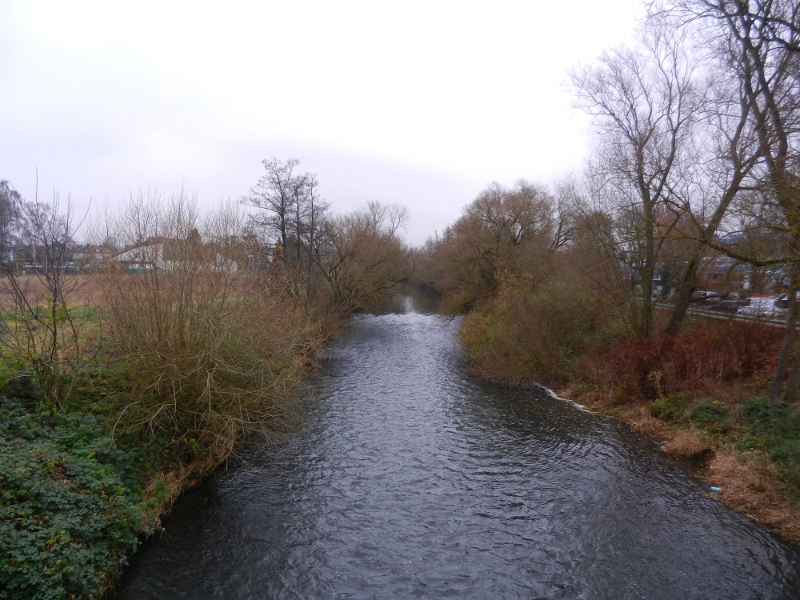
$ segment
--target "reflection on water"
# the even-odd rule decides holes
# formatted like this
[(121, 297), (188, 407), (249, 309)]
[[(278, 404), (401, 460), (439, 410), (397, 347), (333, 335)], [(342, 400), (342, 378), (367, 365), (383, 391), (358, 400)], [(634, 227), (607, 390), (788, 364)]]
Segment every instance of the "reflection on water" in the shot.
[(476, 382), (465, 375), (455, 339), (458, 322), (413, 313), (359, 318), (326, 355), (321, 384), (327, 392), (313, 404), (308, 423), (279, 450), (255, 452), (243, 466), (221, 474), (180, 501), (164, 535), (138, 555), (119, 588), (117, 598), (538, 598), (799, 598), (798, 555), (752, 522), (705, 497), (703, 486), (646, 440), (615, 421), (588, 413), (543, 392), (508, 390)]

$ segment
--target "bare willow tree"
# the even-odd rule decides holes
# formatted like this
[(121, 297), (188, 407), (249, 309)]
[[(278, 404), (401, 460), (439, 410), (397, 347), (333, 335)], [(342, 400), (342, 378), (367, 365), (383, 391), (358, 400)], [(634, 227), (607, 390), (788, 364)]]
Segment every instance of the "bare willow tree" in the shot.
[(328, 299), (334, 309), (346, 312), (365, 310), (394, 292), (397, 285), (408, 280), (413, 270), (410, 250), (399, 235), (408, 218), (408, 211), (404, 207), (370, 202), (364, 209), (345, 215), (334, 216), (326, 221), (320, 251), (317, 257), (319, 269), (326, 283)]
[(490, 186), (465, 208), (463, 214), (437, 241), (433, 255), (438, 289), (445, 297), (450, 309), (456, 312), (468, 310), (496, 293), (504, 281), (521, 277), (534, 284), (543, 281), (553, 266), (552, 256), (570, 240), (574, 227), (570, 208), (566, 200), (571, 187), (566, 184), (559, 188), (555, 197), (542, 187), (521, 180), (511, 189), (496, 183)]
[(620, 247), (612, 252), (625, 262), (642, 291), (641, 298), (630, 297), (630, 313), (636, 316), (631, 323), (638, 336), (647, 337), (651, 332), (653, 308), (653, 283), (660, 247), (680, 217), (667, 203), (670, 188), (669, 184), (691, 134), (691, 127), (697, 116), (697, 96), (693, 82), (694, 68), (683, 52), (682, 39), (666, 27), (652, 27), (639, 49), (619, 48), (603, 55), (597, 65), (581, 68), (571, 74), (572, 87), (579, 107), (591, 115), (600, 135), (598, 157), (591, 167), (598, 191), (619, 224), (616, 230), (616, 243)]

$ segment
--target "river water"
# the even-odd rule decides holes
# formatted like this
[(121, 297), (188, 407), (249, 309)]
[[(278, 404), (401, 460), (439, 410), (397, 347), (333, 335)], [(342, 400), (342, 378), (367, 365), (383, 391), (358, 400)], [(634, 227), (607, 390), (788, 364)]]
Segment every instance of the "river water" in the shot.
[(510, 390), (477, 382), (466, 375), (456, 339), (458, 322), (414, 312), (356, 319), (325, 355), (320, 397), (311, 403), (310, 417), (280, 448), (253, 452), (241, 465), (218, 475), (182, 498), (166, 523), (166, 531), (136, 556), (117, 590), (116, 599), (476, 598), (709, 599), (800, 598), (799, 555), (760, 527), (709, 498), (703, 484), (654, 445), (615, 420), (590, 413), (545, 392)]

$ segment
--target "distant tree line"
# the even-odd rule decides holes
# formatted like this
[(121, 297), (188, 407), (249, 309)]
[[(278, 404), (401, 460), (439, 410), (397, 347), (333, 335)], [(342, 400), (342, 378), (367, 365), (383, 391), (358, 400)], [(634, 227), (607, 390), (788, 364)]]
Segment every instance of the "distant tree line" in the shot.
[(318, 178), (312, 174), (299, 172), (300, 160), (291, 158), (284, 161), (273, 158), (263, 161), (264, 173), (242, 202), (255, 209), (249, 216), (247, 232), (249, 238), (269, 260), (270, 268), (282, 270), (292, 293), (312, 301), (324, 298), (328, 305), (344, 311), (364, 310), (392, 294), (397, 285), (408, 280), (413, 270), (411, 253), (400, 234), (408, 218), (408, 211), (403, 207), (372, 202), (362, 209), (346, 216), (333, 214), (330, 206), (320, 195)]

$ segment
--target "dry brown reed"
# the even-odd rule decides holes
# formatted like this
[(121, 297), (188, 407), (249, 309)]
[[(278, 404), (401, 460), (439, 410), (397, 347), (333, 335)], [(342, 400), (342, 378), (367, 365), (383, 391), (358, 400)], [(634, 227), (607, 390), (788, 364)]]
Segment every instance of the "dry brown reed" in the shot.
[(737, 452), (730, 447), (717, 452), (708, 466), (708, 482), (720, 488), (719, 497), (723, 503), (767, 525), (775, 528), (783, 535), (797, 543), (800, 539), (800, 502), (790, 499), (781, 488), (774, 473), (775, 466), (764, 456), (756, 452), (743, 453)]
[(663, 447), (665, 452), (684, 458), (691, 459), (701, 457), (705, 455), (711, 451), (711, 447), (701, 439), (697, 432), (690, 430), (683, 430), (676, 433)]

